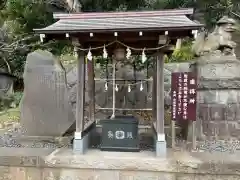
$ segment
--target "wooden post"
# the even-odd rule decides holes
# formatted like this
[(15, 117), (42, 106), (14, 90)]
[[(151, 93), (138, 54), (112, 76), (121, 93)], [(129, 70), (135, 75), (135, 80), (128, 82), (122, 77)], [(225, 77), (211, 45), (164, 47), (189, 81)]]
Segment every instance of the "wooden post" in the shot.
[(194, 152), (196, 149), (196, 121), (193, 121), (192, 124), (192, 146)]
[(77, 133), (79, 138), (82, 139), (82, 132), (84, 129), (84, 114), (85, 96), (85, 55), (83, 51), (77, 50), (76, 51), (78, 56), (77, 65), (77, 92), (76, 109), (76, 133)]
[(156, 131), (157, 135), (156, 146), (156, 155), (158, 156), (165, 157), (167, 152), (165, 136), (164, 129), (164, 87), (164, 54), (160, 52), (158, 52), (157, 55), (157, 75), (156, 79), (157, 83), (157, 94), (156, 92), (157, 98), (157, 109), (156, 107), (157, 112), (155, 113), (157, 113), (156, 118), (157, 116), (156, 123)]
[(170, 121), (173, 123), (171, 123), (172, 127), (172, 135), (171, 133), (172, 137), (172, 148), (175, 149), (176, 143), (176, 135), (175, 122), (174, 120)]
[(156, 108), (157, 110), (156, 105), (157, 101), (156, 97), (156, 93), (157, 89), (156, 82), (157, 77), (156, 70), (157, 70), (156, 65), (156, 61), (154, 61), (153, 64), (153, 74), (152, 78), (153, 76), (152, 87), (152, 114), (153, 122), (154, 120), (157, 124), (156, 120), (157, 122), (156, 113)]
[(88, 87), (89, 103), (89, 118), (92, 124), (95, 120), (95, 86), (94, 75), (95, 77), (94, 72), (94, 62), (88, 60)]
[(156, 77), (157, 83), (157, 117), (157, 121), (156, 128), (158, 135), (158, 141), (165, 141), (164, 128), (164, 62), (163, 58), (164, 54), (159, 52), (158, 51), (157, 58), (157, 79)]

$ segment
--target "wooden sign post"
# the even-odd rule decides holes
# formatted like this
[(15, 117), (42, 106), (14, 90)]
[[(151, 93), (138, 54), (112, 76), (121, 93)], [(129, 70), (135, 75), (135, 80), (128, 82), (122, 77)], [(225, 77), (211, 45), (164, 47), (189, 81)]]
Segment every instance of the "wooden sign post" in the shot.
[(172, 108), (172, 147), (175, 148), (175, 122), (178, 121), (193, 121), (193, 137), (192, 141), (193, 145), (193, 149), (196, 149), (196, 135), (195, 131), (196, 125), (196, 114), (197, 88), (197, 81), (196, 74), (191, 72), (174, 72), (176, 73), (172, 73), (172, 85), (171, 89), (172, 93), (171, 92)]

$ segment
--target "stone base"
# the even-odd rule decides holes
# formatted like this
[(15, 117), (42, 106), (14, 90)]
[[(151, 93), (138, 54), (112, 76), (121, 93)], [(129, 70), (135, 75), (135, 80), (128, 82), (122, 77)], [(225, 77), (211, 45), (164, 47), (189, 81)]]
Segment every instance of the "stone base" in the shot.
[(73, 144), (73, 151), (79, 154), (84, 154), (86, 152), (90, 145), (90, 140), (92, 136), (92, 135), (96, 130), (96, 122), (93, 122), (91, 125), (90, 123), (88, 127), (83, 130), (85, 131), (79, 132), (75, 132)]
[(87, 150), (89, 146), (89, 133), (87, 134), (83, 137), (81, 138), (83, 139), (79, 139), (75, 138), (73, 144), (73, 151), (77, 153), (84, 154)]
[(156, 156), (159, 157), (166, 157), (167, 153), (167, 145), (166, 141), (156, 141)]
[(93, 150), (89, 149), (84, 155), (75, 155), (71, 149), (66, 149), (62, 148), (54, 151), (48, 149), (34, 148), (0, 148), (0, 175), (6, 179), (17, 180), (26, 180), (30, 179), (35, 180), (52, 179), (61, 180), (65, 179), (72, 180), (125, 180), (239, 180), (240, 176), (239, 171), (240, 163), (239, 159), (240, 153), (236, 152), (231, 154), (222, 152), (215, 153), (203, 152), (198, 152), (174, 151), (168, 150), (168, 156), (165, 158), (156, 158), (154, 152), (148, 151), (142, 151), (138, 153), (116, 152), (105, 152), (97, 150)]

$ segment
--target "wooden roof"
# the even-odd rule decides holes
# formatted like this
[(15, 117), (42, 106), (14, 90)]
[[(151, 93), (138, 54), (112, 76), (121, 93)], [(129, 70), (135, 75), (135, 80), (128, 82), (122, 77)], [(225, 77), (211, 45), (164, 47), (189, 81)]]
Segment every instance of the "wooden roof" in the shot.
[(35, 32), (45, 34), (51, 34), (74, 33), (82, 33), (113, 32), (117, 32), (148, 31), (155, 31), (182, 30), (195, 30), (202, 26), (202, 24), (197, 23), (189, 19), (187, 16), (193, 14), (193, 9), (179, 9), (175, 10), (148, 11), (136, 12), (118, 12), (96, 13), (86, 13), (64, 14), (54, 14), (54, 18), (59, 20), (55, 23), (47, 27), (40, 29), (34, 29)]

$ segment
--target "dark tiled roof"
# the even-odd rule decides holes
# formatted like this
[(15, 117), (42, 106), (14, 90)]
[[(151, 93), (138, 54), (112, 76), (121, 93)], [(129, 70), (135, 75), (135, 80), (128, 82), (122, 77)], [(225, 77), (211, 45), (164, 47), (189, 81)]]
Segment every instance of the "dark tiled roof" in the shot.
[(156, 11), (134, 12), (96, 13), (88, 13), (66, 14), (54, 14), (54, 17), (60, 20), (53, 24), (45, 28), (41, 29), (36, 29), (34, 30), (40, 33), (53, 33), (60, 32), (58, 33), (77, 32), (90, 32), (113, 31), (120, 31), (143, 30), (158, 30), (181, 29), (197, 29), (202, 25), (191, 20), (186, 16), (193, 13), (193, 9), (183, 9), (181, 10), (170, 10)]
[(173, 9), (171, 10), (152, 11), (138, 11), (120, 12), (101, 12), (93, 13), (95, 12), (89, 13), (83, 13), (67, 14), (55, 13), (54, 16), (55, 19), (77, 19), (96, 18), (121, 17), (135, 17), (157, 16), (161, 16), (180, 15), (189, 15), (193, 14), (193, 9)]

